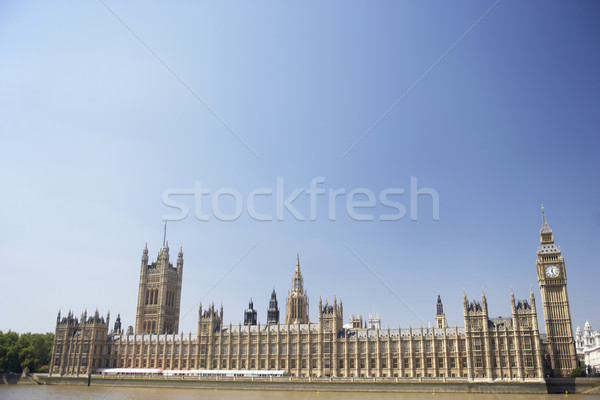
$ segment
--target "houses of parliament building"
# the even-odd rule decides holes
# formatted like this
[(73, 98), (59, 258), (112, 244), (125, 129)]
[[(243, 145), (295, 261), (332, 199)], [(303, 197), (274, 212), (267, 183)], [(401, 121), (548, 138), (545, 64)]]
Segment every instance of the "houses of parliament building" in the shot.
[(511, 318), (490, 318), (485, 293), (478, 299), (469, 299), (463, 294), (464, 327), (448, 327), (439, 295), (435, 307), (435, 328), (381, 329), (379, 317), (369, 318), (366, 324), (361, 316), (352, 316), (345, 326), (342, 300), (334, 298), (332, 304), (318, 300), (318, 321), (309, 321), (309, 305), (298, 256), (286, 305), (285, 316), (281, 320), (276, 292), (271, 293), (266, 324), (259, 324), (252, 300), (244, 313), (243, 325), (224, 324), (222, 306), (218, 310), (213, 304), (199, 307), (197, 334), (179, 334), (179, 324), (184, 252), (179, 251), (175, 265), (170, 260), (168, 242), (160, 249), (156, 261), (149, 262), (147, 245), (142, 254), (135, 326), (124, 330), (119, 316), (111, 329), (109, 316), (82, 314), (79, 319), (70, 312), (64, 317), (58, 312), (50, 371), (52, 375), (86, 375), (94, 373), (100, 368), (129, 368), (133, 369), (283, 371), (287, 376), (306, 377), (329, 377), (466, 378), (470, 380), (540, 380), (549, 376), (567, 376), (577, 365), (568, 298), (565, 263), (542, 210), (543, 218), (536, 264), (546, 334), (539, 334), (536, 301), (532, 290), (526, 299), (518, 300), (510, 293)]

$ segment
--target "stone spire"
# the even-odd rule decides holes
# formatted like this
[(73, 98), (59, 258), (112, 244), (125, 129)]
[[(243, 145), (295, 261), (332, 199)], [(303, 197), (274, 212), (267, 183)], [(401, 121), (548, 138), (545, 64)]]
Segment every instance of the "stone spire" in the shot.
[(294, 274), (293, 278), (292, 291), (303, 292), (303, 280), (302, 275), (300, 270), (299, 253), (298, 251), (297, 256), (296, 265)]
[(437, 302), (436, 307), (436, 314), (435, 318), (436, 322), (436, 327), (439, 328), (447, 328), (447, 321), (445, 317), (445, 314), (443, 310), (443, 305), (440, 294), (438, 294)]
[(437, 315), (440, 315), (444, 313), (443, 308), (443, 304), (441, 298), (442, 297), (438, 294), (436, 307), (436, 311)]
[(144, 272), (148, 264), (148, 251), (147, 242), (146, 242), (144, 247), (142, 257), (141, 264), (142, 272)]
[(545, 217), (545, 213), (543, 204), (542, 204), (541, 208), (543, 220), (542, 225), (540, 232), (541, 234), (544, 233), (552, 233), (552, 231), (547, 222)]
[(113, 332), (119, 334), (122, 332), (122, 328), (120, 314), (118, 314), (117, 318), (114, 325)]
[(299, 251), (297, 254), (296, 265), (293, 277), (291, 291), (287, 299), (286, 324), (305, 323), (309, 323), (308, 310), (308, 299), (303, 287), (303, 278), (300, 270)]
[(180, 246), (180, 250), (178, 254), (177, 264), (177, 268), (179, 269), (183, 268), (183, 255), (182, 246)]
[(515, 297), (514, 292), (511, 286), (510, 296), (511, 308), (512, 315), (513, 313), (514, 315), (514, 311), (516, 307)]
[(544, 207), (543, 204), (541, 208), (542, 212), (542, 225), (540, 231), (540, 240), (541, 246), (540, 250), (545, 253), (554, 252), (558, 252), (559, 250), (554, 242), (553, 233), (547, 222), (545, 215)]

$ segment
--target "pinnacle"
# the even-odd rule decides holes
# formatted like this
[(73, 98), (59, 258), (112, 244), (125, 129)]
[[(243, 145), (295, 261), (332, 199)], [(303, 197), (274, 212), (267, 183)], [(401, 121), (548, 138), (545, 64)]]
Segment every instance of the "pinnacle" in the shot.
[(540, 232), (541, 233), (547, 233), (552, 232), (552, 231), (548, 224), (546, 219), (545, 216), (544, 206), (542, 204), (541, 208), (543, 220), (542, 225)]

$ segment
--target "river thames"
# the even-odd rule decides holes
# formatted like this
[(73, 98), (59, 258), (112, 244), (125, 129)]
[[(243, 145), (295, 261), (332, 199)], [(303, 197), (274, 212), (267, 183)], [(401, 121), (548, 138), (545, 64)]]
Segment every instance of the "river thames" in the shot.
[(466, 398), (489, 400), (536, 400), (557, 399), (561, 397), (570, 397), (580, 400), (599, 399), (600, 395), (592, 395), (520, 394), (478, 394), (456, 393), (391, 393), (369, 392), (341, 392), (275, 391), (211, 390), (206, 389), (142, 388), (108, 387), (86, 387), (43, 385), (36, 386), (14, 385), (0, 385), (0, 400), (58, 399), (91, 399), (114, 400), (154, 400), (177, 399), (256, 400), (295, 399), (301, 400), (318, 398), (326, 400), (393, 399), (399, 400), (420, 399), (458, 400)]

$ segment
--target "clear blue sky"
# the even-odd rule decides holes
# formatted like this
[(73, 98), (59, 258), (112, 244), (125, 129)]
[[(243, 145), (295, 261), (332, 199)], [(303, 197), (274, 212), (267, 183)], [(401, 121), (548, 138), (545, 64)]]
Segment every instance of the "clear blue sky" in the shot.
[[(462, 293), (477, 299), (485, 288), (491, 317), (510, 315), (509, 294), (512, 286), (517, 298), (527, 297), (533, 285), (541, 328), (543, 323), (535, 266), (542, 205), (566, 260), (573, 325), (582, 325), (587, 319), (600, 330), (600, 265), (600, 138), (600, 4), (588, 1), (410, 2), (305, 2), (301, 5), (275, 2), (199, 3), (107, 2), (1, 2), (0, 7), (0, 222), (0, 274), (1, 284), (0, 330), (53, 331), (57, 311), (94, 311), (120, 313), (125, 325), (134, 325), (140, 258), (146, 241), (154, 259), (162, 242), (162, 216), (175, 212), (161, 201), (166, 189), (194, 187), (196, 180), (212, 190), (231, 187), (244, 196), (243, 215), (233, 222), (194, 219), (192, 197), (179, 197), (191, 210), (187, 219), (169, 223), (167, 234), (173, 260), (181, 244), (185, 257), (181, 330), (196, 332), (198, 302), (224, 304), (225, 322), (239, 323), (251, 296), (263, 323), (271, 290), (277, 290), (282, 316), (298, 249), (311, 307), (311, 320), (316, 321), (318, 298), (343, 297), (346, 323), (350, 314), (380, 312), (383, 326), (417, 326), (434, 320), (436, 294), (442, 295), (449, 324), (462, 326)], [(285, 209), (283, 221), (255, 221), (248, 216), (246, 196), (256, 188), (276, 188), (277, 176), (284, 180), (284, 197), (322, 176), (325, 190), (367, 188), (377, 195), (386, 188), (405, 188), (405, 195), (390, 196), (409, 208), (410, 177), (440, 193), (439, 221), (433, 221), (430, 197), (419, 197), (418, 221), (355, 221), (345, 214), (343, 197), (338, 198), (335, 222), (328, 219), (328, 196), (318, 196), (316, 220), (298, 221)], [(256, 210), (276, 215), (276, 195), (257, 197)], [(309, 197), (303, 193), (294, 204), (308, 219)], [(376, 216), (395, 211), (380, 204), (370, 211)], [(221, 201), (222, 212), (233, 212), (231, 196)], [(349, 153), (344, 153), (401, 99)]]

